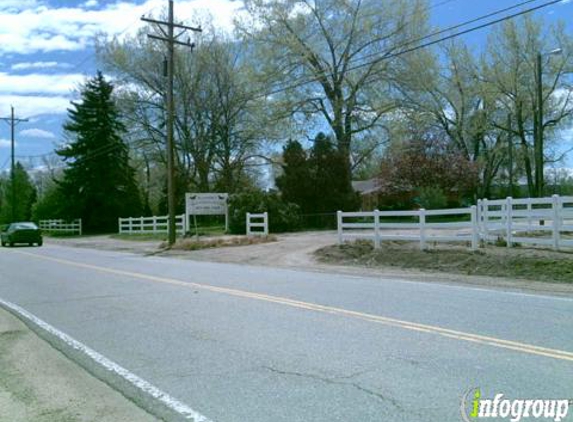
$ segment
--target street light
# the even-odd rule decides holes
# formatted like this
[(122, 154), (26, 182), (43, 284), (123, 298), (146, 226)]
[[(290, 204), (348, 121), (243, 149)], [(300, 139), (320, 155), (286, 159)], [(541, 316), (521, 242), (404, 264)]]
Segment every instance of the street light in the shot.
[(535, 155), (535, 171), (536, 197), (543, 197), (544, 179), (544, 145), (544, 133), (543, 122), (544, 118), (543, 113), (544, 102), (543, 97), (543, 83), (542, 79), (543, 73), (543, 58), (555, 55), (559, 55), (563, 52), (560, 47), (545, 53), (540, 52), (537, 54), (536, 67), (536, 92), (537, 112), (535, 118), (534, 157)]

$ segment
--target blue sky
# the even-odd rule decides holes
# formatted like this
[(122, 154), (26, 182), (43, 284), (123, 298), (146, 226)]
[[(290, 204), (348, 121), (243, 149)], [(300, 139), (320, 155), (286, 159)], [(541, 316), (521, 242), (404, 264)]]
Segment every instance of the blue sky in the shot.
[[(69, 102), (73, 97), (73, 89), (88, 76), (92, 76), (96, 69), (92, 46), (94, 35), (99, 32), (114, 34), (128, 34), (137, 30), (141, 15), (160, 11), (167, 4), (167, 0), (0, 0), (0, 117), (9, 116), (11, 104), (15, 107), (17, 116), (31, 120), (18, 126), (16, 153), (26, 163), (26, 157), (50, 153), (62, 138), (61, 128)], [(517, 0), (452, 0), (432, 9), (432, 22), (443, 27), (450, 26), (518, 2)], [(221, 26), (230, 27), (233, 16), (241, 7), (241, 0), (175, 0), (177, 18), (190, 21), (194, 15), (209, 11)], [(573, 1), (565, 0), (559, 4), (537, 12), (549, 21), (561, 19), (571, 22), (573, 15)], [(0, 170), (8, 168), (10, 131), (7, 124), (0, 122)], [(467, 36), (466, 39), (477, 47), (484, 44), (487, 34), (487, 29)], [(445, 0), (430, 0), (431, 5), (440, 5)], [(32, 159), (31, 164), (40, 165), (39, 159)], [(540, 0), (532, 4), (544, 3)]]

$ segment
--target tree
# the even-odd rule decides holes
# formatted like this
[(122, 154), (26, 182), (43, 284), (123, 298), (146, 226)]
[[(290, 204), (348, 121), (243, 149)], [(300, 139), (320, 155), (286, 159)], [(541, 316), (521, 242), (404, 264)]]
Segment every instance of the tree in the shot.
[(431, 194), (435, 196), (444, 195), (452, 202), (459, 203), (473, 193), (478, 181), (478, 168), (477, 164), (469, 160), (447, 140), (435, 133), (427, 133), (423, 135), (418, 135), (409, 142), (397, 144), (388, 150), (381, 164), (379, 179), (382, 196), (399, 196), (412, 199), (416, 197), (424, 198), (424, 203), (431, 202), (425, 199)]
[[(204, 32), (197, 41), (197, 47), (192, 51), (181, 47), (176, 55), (174, 86), (176, 102), (175, 134), (176, 164), (180, 191), (208, 192), (215, 190), (232, 193), (243, 190), (251, 184), (251, 167), (259, 158), (261, 144), (281, 131), (279, 126), (266, 124), (264, 98), (258, 96), (258, 85), (251, 80), (250, 63), (243, 59), (245, 46), (220, 33), (211, 24), (203, 22)], [(120, 82), (121, 94), (119, 104), (130, 127), (130, 139), (137, 147), (138, 155), (144, 155), (149, 168), (165, 164), (165, 79), (163, 72), (164, 45), (146, 36), (153, 29), (149, 27), (122, 41), (101, 38), (98, 42), (98, 55), (108, 71), (117, 76)]]
[(311, 204), (313, 213), (317, 213), (334, 212), (339, 210), (346, 211), (352, 211), (358, 208), (359, 204), (358, 196), (347, 182), (345, 177), (347, 170), (346, 160), (344, 154), (335, 147), (334, 140), (323, 133), (319, 133), (314, 140), (308, 161), (310, 172), (310, 180), (312, 184), (312, 189)]
[(81, 101), (72, 102), (72, 108), (68, 109), (68, 121), (63, 125), (69, 142), (57, 152), (68, 164), (63, 173), (63, 178), (59, 183), (60, 192), (65, 201), (63, 209), (65, 218), (81, 218), (86, 232), (106, 232), (117, 230), (117, 217), (126, 217), (139, 214), (141, 206), (140, 194), (134, 178), (134, 171), (129, 162), (128, 148), (122, 137), (126, 130), (120, 120), (120, 116), (113, 97), (114, 88), (99, 71), (94, 78), (87, 81), (81, 88)]
[[(353, 162), (361, 162), (360, 157), (353, 157), (354, 143), (384, 126), (384, 119), (399, 107), (401, 101), (396, 95), (396, 84), (404, 83), (406, 76), (421, 67), (420, 62), (426, 63), (432, 59), (423, 51), (414, 55), (392, 56), (426, 32), (428, 26), (425, 2), (421, 0), (288, 0), (284, 1), (246, 0), (245, 5), (249, 18), (237, 23), (239, 31), (256, 56), (251, 61), (256, 62), (259, 78), (272, 84), (278, 93), (268, 97), (268, 101), (281, 118), (308, 119), (319, 119), (331, 129), (336, 147), (346, 162), (346, 171), (337, 175), (350, 187)], [(384, 138), (384, 133), (378, 133), (377, 142)]]
[[(30, 221), (32, 213), (32, 207), (36, 200), (37, 194), (35, 187), (33, 185), (30, 177), (20, 162), (16, 162), (14, 172), (14, 188), (12, 188), (12, 179), (10, 175), (2, 181), (1, 185), (2, 189), (0, 215), (0, 221), (3, 223), (8, 223), (16, 221)], [(11, 197), (14, 193), (15, 197)]]
[(284, 201), (297, 204), (301, 209), (303, 213), (310, 214), (334, 212), (340, 210), (348, 211), (356, 209), (359, 204), (358, 196), (346, 182), (345, 178), (339, 176), (346, 173), (346, 159), (336, 148), (332, 139), (320, 132), (313, 141), (313, 145), (307, 154), (299, 142), (291, 141), (285, 146), (283, 154), (283, 173), (276, 180), (277, 186), (280, 190)]
[(287, 143), (283, 149), (282, 166), (282, 174), (276, 178), (276, 184), (282, 195), (283, 201), (295, 203), (300, 207), (303, 213), (312, 213), (311, 202), (314, 193), (307, 153), (299, 142), (291, 140)]
[(497, 95), (483, 80), (480, 75), (481, 71), (479, 61), (465, 44), (459, 41), (455, 41), (442, 47), (441, 51), (445, 65), (439, 72), (429, 67), (417, 80), (402, 88), (402, 92), (406, 99), (407, 111), (405, 115), (409, 118), (410, 133), (406, 132), (406, 137), (412, 133), (439, 132), (444, 141), (448, 141), (452, 150), (457, 152), (464, 160), (473, 163), (479, 168), (480, 182), (476, 187), (477, 197), (489, 197), (491, 188), (503, 161), (508, 136), (492, 124), (491, 120), (497, 111)]
[[(529, 196), (543, 196), (543, 173), (547, 165), (562, 158), (551, 153), (553, 149), (550, 141), (544, 144), (543, 152), (539, 150), (539, 138), (554, 142), (557, 128), (570, 120), (573, 115), (573, 89), (571, 78), (573, 71), (573, 44), (562, 24), (550, 26), (548, 31), (543, 31), (543, 21), (527, 17), (518, 21), (512, 20), (497, 27), (490, 36), (483, 67), (484, 81), (497, 93), (496, 102), (497, 113), (492, 117), (492, 124), (510, 137), (516, 139), (520, 149), (519, 157), (522, 161), (523, 171), (527, 179)], [(543, 122), (537, 118), (539, 105), (537, 89), (539, 76), (542, 81)], [(544, 55), (557, 48), (561, 48), (562, 54), (556, 58)], [(536, 63), (541, 54), (543, 75), (537, 75)]]

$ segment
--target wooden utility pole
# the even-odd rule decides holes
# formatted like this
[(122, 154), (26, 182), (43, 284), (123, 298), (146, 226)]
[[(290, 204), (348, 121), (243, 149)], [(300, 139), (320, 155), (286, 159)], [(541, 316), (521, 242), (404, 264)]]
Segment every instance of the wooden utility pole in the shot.
[(16, 219), (16, 200), (15, 177), (15, 128), (19, 123), (28, 121), (28, 119), (20, 119), (15, 117), (14, 107), (11, 107), (11, 117), (0, 118), (2, 120), (8, 122), (11, 128), (11, 219), (14, 223)]
[[(167, 166), (168, 210), (168, 243), (170, 247), (176, 242), (175, 203), (175, 162), (174, 157), (175, 153), (174, 148), (174, 113), (175, 113), (173, 88), (174, 82), (174, 65), (175, 45), (182, 45), (190, 48), (194, 48), (194, 44), (189, 41), (184, 42), (177, 40), (185, 31), (202, 32), (201, 28), (196, 28), (174, 23), (174, 7), (173, 0), (169, 0), (168, 15), (168, 22), (142, 17), (141, 19), (146, 22), (154, 24), (162, 36), (152, 34), (148, 34), (148, 37), (165, 42), (168, 50), (167, 61), (167, 87), (166, 98), (167, 120)], [(182, 29), (181, 33), (175, 36), (174, 32), (175, 28)], [(164, 29), (163, 26), (167, 27), (167, 33)]]

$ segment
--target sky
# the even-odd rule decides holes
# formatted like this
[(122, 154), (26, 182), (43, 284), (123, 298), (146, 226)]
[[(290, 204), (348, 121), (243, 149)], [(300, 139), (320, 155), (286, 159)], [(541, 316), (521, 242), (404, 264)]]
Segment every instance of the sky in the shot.
[[(62, 125), (66, 117), (66, 111), (78, 85), (94, 74), (98, 67), (93, 50), (94, 35), (102, 32), (122, 36), (133, 33), (141, 26), (141, 15), (158, 15), (167, 4), (166, 0), (0, 0), (0, 117), (9, 117), (10, 107), (14, 106), (17, 117), (30, 120), (19, 124), (16, 130), (16, 154), (23, 163), (38, 164), (40, 156), (50, 153), (63, 140)], [(501, 8), (515, 4), (519, 0), (430, 0), (433, 23), (443, 27), (451, 26)], [(233, 17), (241, 11), (242, 0), (175, 0), (175, 12), (178, 20), (193, 22), (193, 17), (208, 12), (212, 14), (217, 25), (231, 30)], [(535, 13), (544, 16), (549, 22), (559, 19), (573, 22), (573, 0), (564, 0), (560, 3)], [(10, 148), (10, 129), (7, 123), (0, 121), (0, 171), (9, 168)], [(469, 35), (464, 38), (477, 48), (484, 44), (488, 32), (484, 30)], [(573, 130), (564, 132), (570, 142), (573, 147)], [(568, 166), (573, 167), (573, 159), (569, 159)], [(573, 31), (573, 24), (569, 23), (569, 28)], [(544, 3), (539, 0), (532, 4)]]

